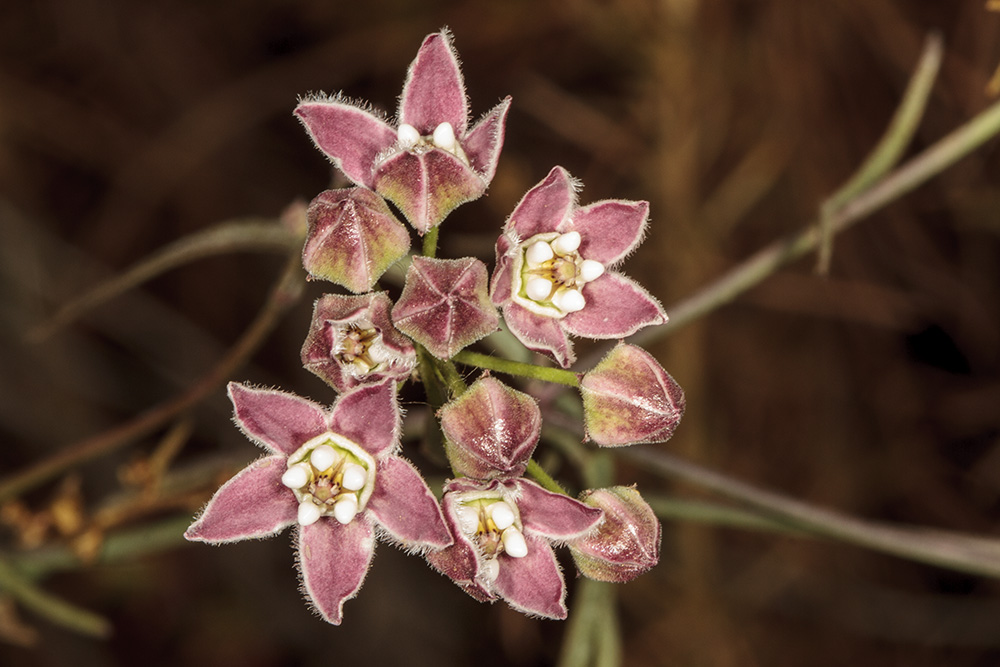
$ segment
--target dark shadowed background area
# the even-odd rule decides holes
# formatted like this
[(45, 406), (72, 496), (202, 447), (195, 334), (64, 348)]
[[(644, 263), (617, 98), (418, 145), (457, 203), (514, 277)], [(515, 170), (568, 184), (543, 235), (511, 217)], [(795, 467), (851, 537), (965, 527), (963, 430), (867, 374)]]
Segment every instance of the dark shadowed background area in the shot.
[[(986, 85), (1000, 61), (1000, 16), (978, 0), (944, 2), (900, 0), (557, 0), (494, 2), (250, 2), (35, 0), (0, 7), (0, 478), (165, 402), (194, 383), (248, 327), (284, 263), (277, 253), (242, 253), (202, 260), (165, 274), (38, 342), (25, 335), (63, 303), (170, 242), (228, 219), (275, 218), (294, 200), (308, 200), (331, 184), (331, 169), (291, 114), (299, 94), (342, 91), (393, 112), (406, 69), (424, 36), (448, 25), (461, 56), (474, 118), (512, 94), (505, 146), (489, 196), (459, 208), (442, 229), (440, 257), (479, 256), (491, 265), (497, 231), (522, 194), (558, 163), (584, 182), (581, 203), (616, 197), (651, 201), (650, 234), (625, 267), (668, 308), (780, 235), (802, 229), (875, 144), (895, 109), (929, 30), (945, 38), (944, 64), (910, 156), (992, 103)], [(688, 412), (666, 450), (744, 480), (861, 517), (995, 535), (1000, 513), (1000, 143), (994, 140), (935, 179), (837, 238), (829, 278), (816, 276), (812, 256), (784, 269), (733, 303), (665, 338), (651, 349), (687, 392)], [(545, 665), (555, 661), (565, 624), (528, 619), (504, 607), (480, 605), (418, 560), (382, 544), (361, 595), (346, 605), (344, 626), (333, 628), (312, 615), (298, 591), (289, 536), (216, 548), (183, 543), (178, 534), (219, 483), (258, 454), (230, 422), (230, 406), (221, 387), (180, 421), (0, 506), (0, 543), (4, 556), (69, 547), (78, 555), (39, 581), (46, 591), (109, 618), (115, 630), (107, 640), (81, 637), (0, 596), (0, 663), (12, 666), (73, 665)], [(1000, 662), (1000, 586), (994, 581), (919, 565), (849, 546), (682, 522), (666, 522), (661, 565), (619, 591), (626, 665), (994, 665)], [(321, 284), (314, 285), (234, 379), (277, 386), (329, 403), (333, 392), (299, 366), (299, 352)], [(194, 480), (182, 493), (158, 492), (147, 483), (166, 436), (184, 444), (169, 468)], [(703, 499), (707, 494), (622, 463), (618, 476), (645, 491)], [(89, 563), (107, 533), (158, 528), (111, 563)], [(564, 560), (572, 597), (573, 566)]]

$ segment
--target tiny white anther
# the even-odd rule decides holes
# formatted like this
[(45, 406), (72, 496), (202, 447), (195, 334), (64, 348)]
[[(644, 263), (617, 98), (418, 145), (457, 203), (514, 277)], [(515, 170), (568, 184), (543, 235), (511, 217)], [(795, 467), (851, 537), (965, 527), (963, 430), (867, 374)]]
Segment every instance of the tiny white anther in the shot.
[(478, 512), (472, 508), (463, 505), (457, 508), (458, 518), (461, 530), (468, 535), (472, 535), (476, 533), (479, 523)]
[(502, 531), (513, 525), (515, 518), (514, 512), (506, 502), (500, 501), (492, 505), (490, 509), (492, 519), (497, 528)]
[(332, 466), (336, 460), (337, 456), (335, 451), (330, 445), (322, 445), (312, 450), (310, 457), (310, 463), (316, 470), (321, 472), (326, 470)]
[(299, 504), (298, 509), (298, 523), (303, 526), (308, 526), (318, 521), (321, 516), (321, 511), (318, 506), (309, 500), (307, 500)]
[(343, 488), (352, 491), (358, 491), (362, 489), (367, 481), (368, 474), (364, 467), (351, 463), (344, 467), (341, 485)]
[(553, 298), (553, 302), (559, 309), (565, 313), (571, 313), (580, 311), (586, 306), (586, 300), (580, 291), (575, 289), (565, 289), (557, 292)]
[(514, 558), (521, 558), (527, 555), (528, 551), (526, 542), (522, 533), (515, 528), (511, 527), (504, 531), (501, 537), (505, 553)]
[(338, 499), (334, 506), (333, 513), (336, 520), (340, 523), (345, 525), (351, 522), (358, 512), (358, 501), (354, 494), (345, 495)]
[(605, 270), (604, 266), (600, 262), (593, 260), (585, 260), (581, 263), (579, 277), (585, 282), (590, 282), (601, 276)]
[(433, 133), (432, 139), (434, 144), (441, 149), (449, 151), (453, 151), (456, 145), (456, 139), (452, 125), (448, 122), (443, 122), (436, 127)]
[(481, 574), (487, 581), (491, 582), (495, 581), (499, 574), (499, 564), (495, 557), (482, 563), (481, 568)]
[(420, 141), (420, 135), (418, 131), (414, 126), (404, 123), (399, 126), (397, 133), (399, 143), (402, 148), (407, 149), (414, 147)]
[(525, 287), (526, 293), (529, 299), (536, 301), (546, 300), (551, 293), (553, 284), (547, 279), (539, 277), (535, 277), (528, 281)]
[(576, 231), (572, 231), (567, 233), (563, 234), (552, 241), (552, 247), (557, 253), (566, 254), (576, 251), (580, 246), (582, 239), (580, 233)]
[(537, 241), (527, 248), (525, 258), (530, 266), (537, 266), (553, 258), (554, 254), (551, 245), (547, 242), (541, 241)]
[(310, 471), (308, 465), (300, 463), (294, 465), (286, 470), (281, 479), (283, 485), (291, 489), (300, 489), (308, 483), (310, 478)]

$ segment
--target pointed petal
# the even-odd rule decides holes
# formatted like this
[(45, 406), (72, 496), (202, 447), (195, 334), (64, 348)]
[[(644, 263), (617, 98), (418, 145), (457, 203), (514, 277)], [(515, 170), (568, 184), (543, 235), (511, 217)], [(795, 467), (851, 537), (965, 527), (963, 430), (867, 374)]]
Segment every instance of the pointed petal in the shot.
[(671, 437), (685, 410), (685, 399), (683, 390), (649, 352), (635, 346), (620, 344), (582, 378), (580, 387), (584, 405), (585, 430), (587, 437), (602, 446), (620, 446), (639, 443), (663, 442)]
[(606, 266), (612, 265), (621, 260), (641, 242), (647, 225), (649, 205), (646, 201), (608, 200), (592, 204), (577, 210), (559, 231), (566, 232), (575, 230), (581, 234), (582, 239), (579, 251), (582, 257), (600, 262)]
[(522, 242), (537, 234), (556, 231), (576, 204), (576, 185), (567, 171), (557, 165), (542, 181), (527, 192), (509, 217), (504, 231), (513, 231)]
[(446, 438), (446, 448), (449, 460), (456, 474), (479, 479), (488, 479), (496, 477), (517, 477), (523, 474), (527, 463), (537, 443), (541, 428), (541, 413), (534, 399), (530, 396), (509, 387), (490, 375), (478, 380), (462, 395), (442, 407), (439, 413), (441, 426)]
[(625, 276), (609, 271), (583, 287), (583, 293), (587, 303), (583, 310), (569, 314), (561, 320), (563, 328), (572, 335), (595, 339), (624, 338), (647, 326), (664, 324), (668, 318), (655, 298), (643, 288)]
[(453, 210), (463, 203), (476, 199), (485, 193), (487, 182), (470, 167), (452, 154), (440, 149), (435, 148), (422, 153), (400, 152), (383, 161), (375, 168), (374, 189), (381, 195), (395, 204), (414, 228), (422, 234), (440, 223)]
[(268, 537), (295, 523), (297, 514), (297, 503), (292, 492), (281, 483), (281, 476), (286, 471), (285, 456), (275, 455), (262, 458), (252, 463), (220, 487), (204, 509), (199, 517), (185, 533), (185, 537), (189, 540), (213, 543), (225, 543), (244, 539)]
[(511, 101), (509, 96), (481, 119), (460, 142), (470, 162), (471, 167), (483, 176), (488, 183), (492, 180), (495, 173), (505, 135), (505, 124)]
[(318, 612), (330, 623), (338, 626), (342, 620), (342, 610), (344, 602), (354, 597), (362, 585), (374, 552), (374, 533), (370, 524), (362, 520), (354, 520), (344, 526), (332, 519), (326, 518), (307, 526), (300, 527), (298, 556), (304, 589)]
[(253, 441), (275, 453), (291, 454), (307, 441), (327, 431), (325, 412), (322, 407), (313, 402), (289, 393), (273, 390), (255, 389), (242, 384), (229, 383), (229, 395), (235, 409), (235, 418), (242, 431)]
[(307, 212), (309, 231), (303, 250), (303, 265), (312, 276), (339, 284), (356, 293), (368, 291), (384, 272), (408, 251), (411, 237), (405, 226), (397, 220), (383, 199), (370, 190), (361, 188), (324, 191), (314, 199)]
[(514, 558), (504, 555), (499, 556), (501, 561), (499, 573), (494, 585), (495, 589), (513, 608), (524, 613), (555, 619), (565, 619), (568, 613), (564, 603), (565, 587), (559, 567), (552, 549), (546, 541), (537, 537), (525, 535), (529, 553), (524, 558)]
[(375, 487), (367, 506), (377, 522), (405, 549), (409, 551), (420, 549), (434, 548), (438, 549), (451, 545), (453, 540), (443, 518), (439, 504), (418, 471), (407, 461), (397, 456), (388, 456), (377, 464)]
[(376, 458), (391, 453), (399, 445), (400, 423), (401, 419), (396, 399), (395, 382), (390, 379), (376, 385), (364, 385), (342, 395), (333, 408), (330, 418), (329, 430), (339, 434), (358, 444)]
[(418, 256), (413, 259), (408, 271), (404, 290), (391, 312), (392, 319), (398, 329), (422, 345), (433, 355), (442, 359), (451, 358), (463, 348), (497, 330), (499, 316), (487, 293), (487, 268), (481, 261), (470, 257), (454, 260), (443, 260)]
[(400, 122), (414, 126), (423, 136), (430, 135), (441, 122), (450, 122), (457, 136), (462, 136), (466, 130), (468, 119), (468, 108), (463, 79), (456, 53), (451, 43), (451, 36), (446, 30), (427, 36), (409, 68), (401, 99), (399, 112)]
[(522, 478), (517, 480), (520, 496), (518, 503), (521, 519), (527, 532), (543, 536), (551, 540), (563, 541), (581, 537), (593, 531), (602, 521), (604, 513), (598, 508), (590, 507), (581, 502), (567, 496), (550, 492), (532, 482)]
[(572, 345), (560, 324), (561, 320), (538, 315), (515, 303), (509, 303), (503, 310), (504, 319), (510, 330), (527, 348), (550, 355), (564, 368), (568, 368), (576, 359)]
[(570, 543), (570, 548), (575, 561), (582, 574), (592, 579), (618, 583), (630, 581), (655, 566), (659, 560), (661, 536), (661, 526), (654, 512), (634, 487), (618, 486), (588, 491), (580, 496), (586, 504), (604, 509), (605, 521), (594, 534)]
[(373, 186), (373, 168), (377, 156), (397, 142), (396, 130), (378, 117), (358, 107), (337, 99), (321, 100), (305, 100), (297, 106), (294, 113), (303, 124), (316, 146), (330, 158), (333, 162), (352, 182), (369, 188)]

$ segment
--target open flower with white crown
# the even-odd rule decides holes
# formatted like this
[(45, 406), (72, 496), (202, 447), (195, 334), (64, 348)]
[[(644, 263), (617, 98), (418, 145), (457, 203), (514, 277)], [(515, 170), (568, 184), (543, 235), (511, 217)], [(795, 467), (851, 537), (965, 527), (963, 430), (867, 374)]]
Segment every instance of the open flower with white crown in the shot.
[(556, 619), (566, 618), (565, 584), (552, 547), (591, 534), (603, 521), (603, 511), (561, 494), (551, 492), (524, 478), (485, 480), (459, 478), (447, 482), (442, 503), (447, 521), (454, 535), (454, 544), (446, 549), (427, 554), (429, 563), (451, 579), (473, 597), (481, 601), (493, 601), (501, 597), (514, 609), (527, 614)]
[(449, 31), (443, 30), (427, 36), (409, 70), (400, 101), (397, 122), (392, 123), (343, 97), (315, 95), (304, 98), (295, 111), (317, 146), (355, 183), (374, 190), (397, 206), (413, 226), (422, 234), (439, 224), (456, 206), (482, 196), (494, 175), (502, 145), (510, 98), (505, 99), (471, 128), (464, 82)]
[(305, 592), (318, 612), (331, 624), (341, 623), (343, 602), (357, 595), (372, 560), (376, 535), (408, 550), (421, 552), (448, 546), (453, 542), (438, 504), (417, 469), (395, 453), (399, 446), (400, 415), (392, 380), (376, 385), (365, 385), (341, 396), (330, 411), (315, 403), (286, 392), (256, 389), (232, 382), (228, 390), (235, 409), (235, 420), (246, 435), (270, 453), (243, 469), (218, 490), (185, 535), (186, 539), (217, 544), (271, 536), (292, 525), (297, 525), (298, 558)]
[(528, 348), (551, 355), (565, 368), (576, 359), (568, 335), (597, 339), (625, 338), (646, 326), (666, 323), (667, 316), (655, 298), (639, 285), (612, 269), (641, 242), (647, 224), (648, 202), (604, 200), (580, 208), (577, 204), (578, 184), (563, 167), (554, 167), (543, 181), (527, 192), (508, 219), (496, 245), (497, 264), (491, 283), (491, 299), (503, 312), (504, 319), (511, 331)]
[(427, 555), (428, 562), (481, 602), (503, 598), (518, 611), (550, 618), (566, 618), (564, 582), (551, 545), (588, 536), (602, 521), (604, 512), (560, 493), (554, 493), (522, 477), (539, 437), (542, 417), (534, 399), (486, 375), (441, 409), (441, 425), (446, 438), (446, 450), (454, 471), (463, 477), (447, 482), (442, 504), (456, 543), (452, 547)]

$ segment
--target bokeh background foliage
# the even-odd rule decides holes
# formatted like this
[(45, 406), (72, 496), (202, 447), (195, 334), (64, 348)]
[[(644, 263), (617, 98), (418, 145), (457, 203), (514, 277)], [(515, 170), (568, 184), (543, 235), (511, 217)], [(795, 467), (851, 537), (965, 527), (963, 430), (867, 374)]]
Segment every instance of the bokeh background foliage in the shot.
[[(37, 0), (0, 7), (0, 336), (0, 469), (6, 475), (168, 399), (194, 383), (251, 321), (283, 265), (277, 254), (243, 253), (194, 262), (102, 307), (39, 343), (24, 336), (60, 304), (167, 243), (226, 219), (275, 218), (289, 204), (330, 186), (331, 171), (289, 113), (300, 93), (342, 90), (392, 111), (406, 67), (424, 35), (448, 24), (461, 54), (474, 115), (513, 95), (505, 149), (488, 197), (459, 209), (446, 223), (440, 256), (477, 255), (489, 261), (498, 228), (521, 194), (559, 163), (585, 182), (582, 202), (617, 196), (651, 201), (652, 229), (627, 269), (669, 307), (780, 235), (801, 229), (863, 159), (893, 114), (929, 30), (944, 37), (945, 59), (912, 151), (924, 147), (989, 105), (988, 81), (1000, 60), (1000, 16), (978, 2), (825, 0), (564, 0), (495, 2), (235, 2)], [(811, 258), (790, 265), (736, 301), (664, 339), (651, 348), (687, 392), (688, 414), (665, 450), (803, 500), (870, 518), (992, 535), (1000, 518), (1000, 154), (996, 139), (927, 184), (837, 238), (829, 277), (816, 276)], [(44, 590), (105, 616), (114, 628), (105, 641), (82, 637), (0, 597), (0, 659), (5, 665), (202, 664), (279, 665), (371, 660), (376, 664), (551, 664), (565, 624), (529, 620), (501, 606), (480, 606), (418, 561), (383, 545), (359, 599), (348, 603), (345, 627), (332, 628), (311, 616), (298, 592), (285, 539), (215, 548), (180, 544), (178, 530), (221, 480), (256, 454), (231, 423), (223, 391), (216, 391), (178, 423), (2, 506), (0, 534), (7, 556), (43, 545)], [(625, 665), (990, 665), (1000, 660), (1000, 587), (995, 580), (955, 573), (828, 542), (681, 521), (665, 523), (663, 559), (656, 569), (619, 591)], [(330, 401), (328, 389), (299, 366), (298, 353), (320, 285), (313, 284), (236, 379), (278, 386)], [(625, 462), (620, 475), (647, 492), (697, 500), (708, 496), (695, 485), (668, 482)], [(86, 561), (122, 531), (146, 531), (111, 563)], [(170, 460), (170, 489), (157, 473)]]

